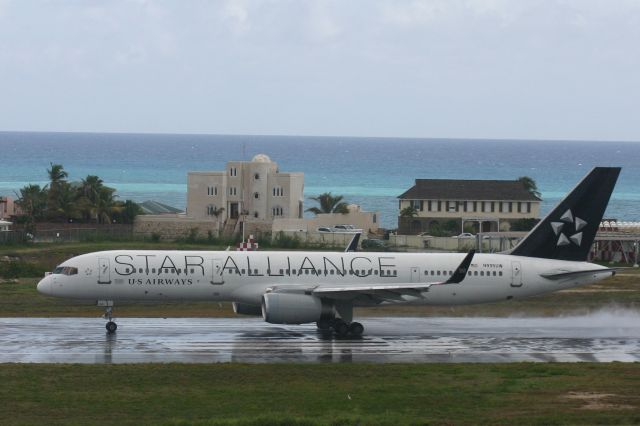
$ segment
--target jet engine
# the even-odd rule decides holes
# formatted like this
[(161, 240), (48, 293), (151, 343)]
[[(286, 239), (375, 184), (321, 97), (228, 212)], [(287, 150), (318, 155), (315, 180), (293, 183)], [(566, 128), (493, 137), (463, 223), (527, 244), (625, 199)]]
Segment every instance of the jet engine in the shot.
[(252, 305), (235, 302), (232, 303), (234, 313), (241, 315), (260, 316), (262, 315), (262, 311), (261, 306)]
[(310, 295), (295, 293), (265, 293), (262, 299), (262, 313), (263, 319), (267, 322), (275, 324), (298, 324), (314, 322), (318, 321), (322, 318), (333, 318), (334, 314), (332, 304), (323, 301), (319, 298)]

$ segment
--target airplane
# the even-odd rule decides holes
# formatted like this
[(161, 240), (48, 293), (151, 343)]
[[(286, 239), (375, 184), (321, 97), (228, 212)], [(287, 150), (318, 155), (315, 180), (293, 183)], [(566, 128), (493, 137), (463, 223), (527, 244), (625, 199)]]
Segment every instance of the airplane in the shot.
[(36, 289), (49, 296), (88, 300), (104, 308), (107, 333), (116, 333), (117, 325), (113, 318), (113, 306), (119, 302), (186, 300), (232, 302), (236, 314), (262, 316), (267, 323), (292, 324), (316, 323), (317, 328), (340, 337), (362, 335), (365, 329), (361, 323), (353, 321), (353, 307), (395, 304), (452, 305), (473, 304), (518, 299), (589, 284), (614, 275), (614, 269), (587, 262), (589, 252), (621, 169), (616, 167), (596, 167), (582, 179), (576, 187), (508, 253), (409, 253), (353, 251), (353, 241), (345, 252), (287, 251), (242, 252), (222, 251), (163, 251), (117, 250), (84, 254), (65, 261), (39, 282)]

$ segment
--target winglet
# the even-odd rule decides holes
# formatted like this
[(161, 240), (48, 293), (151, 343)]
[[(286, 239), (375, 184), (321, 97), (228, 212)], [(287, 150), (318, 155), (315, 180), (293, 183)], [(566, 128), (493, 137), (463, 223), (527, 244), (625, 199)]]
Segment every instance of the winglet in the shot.
[(346, 246), (345, 252), (356, 252), (361, 234), (362, 233), (357, 233), (355, 234), (354, 234), (350, 242), (347, 247)]
[(459, 283), (464, 280), (475, 253), (475, 250), (471, 249), (465, 257), (454, 273), (444, 284), (455, 284)]

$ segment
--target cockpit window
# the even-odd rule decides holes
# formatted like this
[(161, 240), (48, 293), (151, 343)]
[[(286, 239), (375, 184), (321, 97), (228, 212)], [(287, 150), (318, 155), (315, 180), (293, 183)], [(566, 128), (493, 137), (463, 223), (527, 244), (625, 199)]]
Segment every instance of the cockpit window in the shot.
[(69, 275), (74, 275), (78, 274), (78, 269), (74, 267), (64, 266), (66, 267), (60, 266), (59, 266), (54, 269), (52, 273), (55, 274), (61, 274), (71, 276)]

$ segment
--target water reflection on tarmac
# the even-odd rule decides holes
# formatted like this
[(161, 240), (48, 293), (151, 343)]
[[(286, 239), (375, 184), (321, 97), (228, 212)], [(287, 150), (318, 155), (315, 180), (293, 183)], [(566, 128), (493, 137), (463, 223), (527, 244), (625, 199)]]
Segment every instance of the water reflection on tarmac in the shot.
[(357, 339), (339, 339), (317, 332), (314, 325), (292, 326), (271, 325), (254, 318), (209, 319), (205, 318), (120, 318), (118, 332), (112, 336), (105, 333), (104, 320), (97, 318), (0, 318), (0, 362), (128, 363), (155, 362), (211, 363), (220, 362), (272, 363), (285, 362), (365, 362), (378, 363), (401, 362), (501, 362), (538, 361), (572, 362), (579, 361), (602, 362), (618, 361), (629, 362), (640, 361), (640, 311), (603, 312), (585, 316), (538, 318), (416, 318), (386, 317), (361, 319), (366, 328), (364, 337)]

